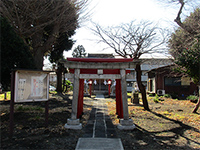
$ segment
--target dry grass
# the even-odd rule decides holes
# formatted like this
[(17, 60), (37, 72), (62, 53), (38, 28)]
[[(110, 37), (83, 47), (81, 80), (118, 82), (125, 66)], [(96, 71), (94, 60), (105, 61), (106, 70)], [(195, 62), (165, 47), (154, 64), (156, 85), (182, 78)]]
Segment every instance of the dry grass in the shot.
[[(119, 136), (123, 139), (123, 143), (127, 149), (131, 148), (130, 143), (135, 142), (139, 142), (136, 139), (135, 134), (140, 131), (144, 133), (143, 138), (143, 143), (145, 139), (149, 139), (146, 141), (151, 141), (152, 143), (145, 142), (147, 145), (152, 144), (148, 149), (162, 148), (161, 145), (168, 149), (167, 147), (178, 149), (200, 149), (200, 113), (193, 114), (192, 111), (195, 105), (195, 104), (189, 101), (185, 100), (175, 100), (168, 98), (164, 98), (163, 101), (159, 101), (159, 103), (155, 103), (152, 98), (148, 98), (149, 106), (152, 111), (147, 111), (143, 108), (141, 99), (140, 101), (140, 105), (134, 105), (129, 101), (129, 117), (133, 119), (134, 123), (137, 127), (135, 131), (126, 132), (118, 130)], [(114, 115), (116, 102), (114, 100), (112, 103), (108, 103), (108, 109), (112, 118), (114, 124), (118, 125), (118, 120), (116, 115)]]

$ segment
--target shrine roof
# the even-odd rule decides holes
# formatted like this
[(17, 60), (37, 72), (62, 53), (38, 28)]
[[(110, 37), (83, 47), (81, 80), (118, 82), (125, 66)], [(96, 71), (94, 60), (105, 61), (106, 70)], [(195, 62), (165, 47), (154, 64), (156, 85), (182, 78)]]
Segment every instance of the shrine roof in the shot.
[(82, 62), (132, 62), (133, 60), (133, 58), (67, 58), (67, 61), (71, 61)]

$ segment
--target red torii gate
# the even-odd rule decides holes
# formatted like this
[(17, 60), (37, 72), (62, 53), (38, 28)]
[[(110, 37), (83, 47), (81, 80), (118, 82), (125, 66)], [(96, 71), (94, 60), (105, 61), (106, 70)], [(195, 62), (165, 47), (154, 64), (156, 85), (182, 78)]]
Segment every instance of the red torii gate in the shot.
[(63, 61), (62, 63), (64, 63), (65, 67), (69, 68), (71, 74), (68, 74), (68, 77), (74, 78), (73, 98), (72, 105), (72, 110), (71, 119), (67, 119), (67, 123), (65, 126), (66, 128), (75, 129), (79, 129), (83, 128), (79, 121), (79, 117), (80, 117), (83, 111), (83, 105), (84, 85), (84, 79), (115, 79), (116, 81), (116, 112), (120, 119), (120, 125), (117, 127), (120, 129), (131, 129), (135, 128), (135, 126), (132, 121), (129, 117), (128, 112), (127, 91), (126, 78), (126, 74), (131, 72), (126, 68), (134, 68), (136, 63), (140, 63), (137, 61), (133, 61), (133, 59), (129, 58), (124, 59), (104, 58), (67, 58), (67, 61)]

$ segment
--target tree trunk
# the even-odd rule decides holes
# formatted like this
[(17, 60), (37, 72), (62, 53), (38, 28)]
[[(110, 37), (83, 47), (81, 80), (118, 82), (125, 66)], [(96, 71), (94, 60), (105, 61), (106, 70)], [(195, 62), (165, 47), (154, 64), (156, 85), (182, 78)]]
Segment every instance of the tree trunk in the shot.
[(192, 28), (191, 27), (191, 26), (186, 25), (181, 21), (181, 17), (182, 11), (184, 7), (185, 3), (183, 0), (179, 0), (179, 2), (181, 5), (181, 6), (178, 12), (176, 19), (174, 21), (183, 29), (192, 35), (196, 35), (198, 33)]
[(193, 111), (193, 113), (197, 113), (197, 111), (200, 105), (200, 85), (198, 86), (199, 90), (199, 99)]
[(142, 83), (141, 78), (142, 73), (140, 64), (137, 64), (136, 67), (135, 71), (136, 69), (136, 74), (137, 82), (139, 89), (142, 95), (142, 98), (144, 109), (150, 111), (148, 104), (148, 103), (146, 95), (146, 91), (145, 87)]
[(34, 57), (34, 61), (35, 63), (36, 69), (41, 70), (43, 69), (43, 62), (44, 58), (43, 57), (43, 53), (41, 49), (39, 48), (38, 48), (33, 57)]
[(63, 72), (64, 77), (63, 80), (63, 86), (62, 91), (65, 92), (67, 91), (65, 90), (67, 86), (66, 86), (65, 73)]
[(40, 44), (42, 40), (41, 38), (43, 34), (42, 33), (40, 34), (34, 34), (32, 38), (32, 49), (34, 50), (31, 50), (33, 55), (34, 61), (36, 68), (36, 69), (41, 70), (43, 69), (44, 51), (44, 47), (41, 47)]
[(200, 96), (199, 99), (192, 113), (197, 113), (197, 111), (200, 105)]
[(56, 72), (57, 76), (57, 85), (56, 90), (58, 93), (62, 93), (62, 67), (58, 62), (58, 68)]

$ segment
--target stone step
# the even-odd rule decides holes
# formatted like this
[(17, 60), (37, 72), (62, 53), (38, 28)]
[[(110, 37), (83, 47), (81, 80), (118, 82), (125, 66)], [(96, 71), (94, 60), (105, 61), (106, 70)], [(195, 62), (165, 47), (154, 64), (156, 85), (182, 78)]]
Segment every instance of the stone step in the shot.
[(104, 99), (104, 95), (102, 94), (96, 94), (96, 98), (94, 99)]
[(75, 150), (124, 150), (122, 143), (120, 138), (79, 138), (77, 145)]

